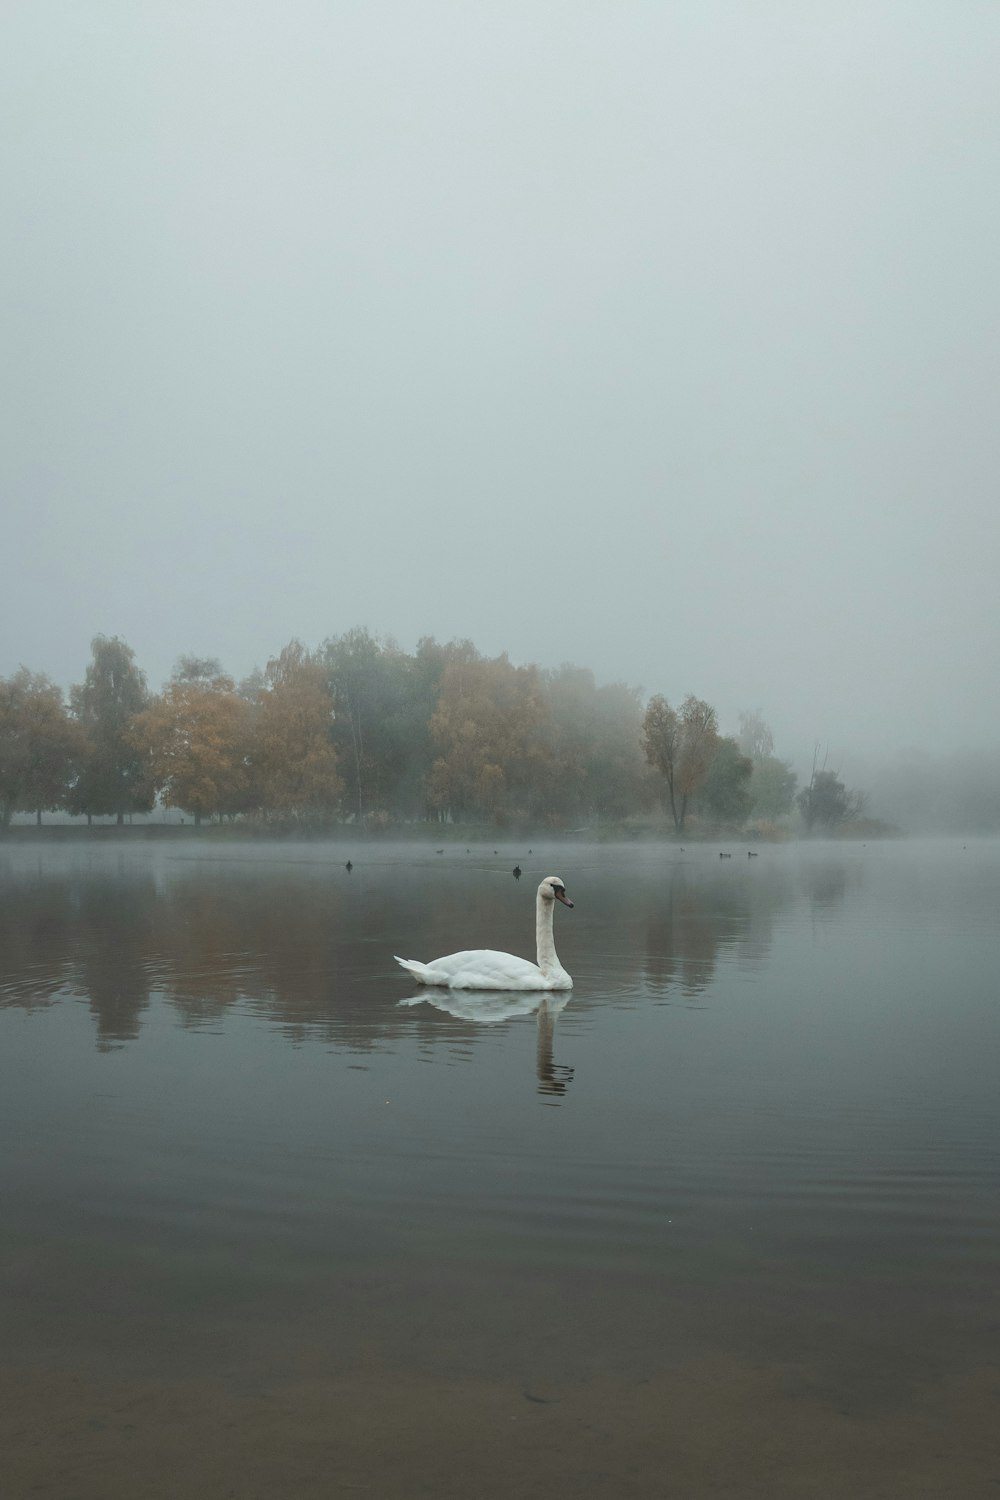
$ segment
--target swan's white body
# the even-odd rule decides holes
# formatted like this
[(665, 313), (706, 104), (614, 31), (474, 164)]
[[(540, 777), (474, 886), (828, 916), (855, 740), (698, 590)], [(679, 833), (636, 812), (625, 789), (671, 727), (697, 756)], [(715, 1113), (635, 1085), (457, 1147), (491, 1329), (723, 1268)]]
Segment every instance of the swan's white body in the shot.
[(422, 984), (469, 990), (514, 991), (550, 991), (572, 989), (572, 979), (559, 962), (553, 940), (553, 912), (555, 899), (572, 908), (560, 878), (554, 876), (544, 879), (538, 888), (536, 900), (536, 932), (537, 964), (508, 953), (491, 950), (465, 950), (425, 963), (396, 957), (396, 961)]

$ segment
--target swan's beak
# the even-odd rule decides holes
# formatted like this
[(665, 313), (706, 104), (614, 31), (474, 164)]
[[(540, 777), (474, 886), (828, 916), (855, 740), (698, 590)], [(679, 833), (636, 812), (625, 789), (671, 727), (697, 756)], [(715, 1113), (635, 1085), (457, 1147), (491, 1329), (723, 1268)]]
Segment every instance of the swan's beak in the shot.
[(573, 908), (574, 904), (563, 891), (554, 890), (554, 894), (557, 900), (568, 907)]

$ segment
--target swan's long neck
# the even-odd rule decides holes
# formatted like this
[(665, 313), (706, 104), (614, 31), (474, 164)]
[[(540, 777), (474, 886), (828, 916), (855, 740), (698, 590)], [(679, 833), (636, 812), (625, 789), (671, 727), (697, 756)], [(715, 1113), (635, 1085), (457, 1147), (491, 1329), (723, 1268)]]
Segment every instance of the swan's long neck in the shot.
[(547, 976), (561, 968), (554, 945), (553, 930), (553, 915), (554, 901), (545, 899), (539, 894), (536, 903), (536, 932), (537, 964), (542, 973)]

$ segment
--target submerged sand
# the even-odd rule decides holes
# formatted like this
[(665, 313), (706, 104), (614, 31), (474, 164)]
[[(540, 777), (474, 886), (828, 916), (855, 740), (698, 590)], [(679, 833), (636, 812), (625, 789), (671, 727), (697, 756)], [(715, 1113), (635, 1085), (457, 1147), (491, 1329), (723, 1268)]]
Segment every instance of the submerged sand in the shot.
[(719, 1356), (695, 1362), (639, 1383), (605, 1378), (533, 1387), (483, 1379), (442, 1380), (365, 1367), (340, 1378), (304, 1378), (252, 1392), (214, 1381), (120, 1381), (6, 1367), (0, 1374), (0, 1492), (9, 1497), (49, 1497), (53, 1500), (171, 1500), (275, 1500), (367, 1495), (387, 1500), (434, 1495), (441, 1500), (672, 1496), (721, 1500), (879, 1500), (995, 1497), (1000, 1479), (1000, 1372), (994, 1367), (923, 1385), (899, 1406), (870, 1417), (839, 1410), (824, 1391), (809, 1388), (807, 1372), (790, 1367), (761, 1368)]

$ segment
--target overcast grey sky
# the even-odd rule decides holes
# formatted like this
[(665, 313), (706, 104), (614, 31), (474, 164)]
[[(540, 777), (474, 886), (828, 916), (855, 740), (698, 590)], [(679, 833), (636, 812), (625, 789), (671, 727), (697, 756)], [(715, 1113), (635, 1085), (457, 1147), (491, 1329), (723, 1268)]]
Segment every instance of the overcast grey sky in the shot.
[(470, 636), (482, 650), (554, 666), (567, 659), (676, 699), (691, 690), (715, 703), (728, 730), (742, 707), (763, 710), (785, 755), (821, 740), (833, 753), (1000, 742), (997, 478), (1000, 471), (1000, 6), (991, 1), (656, 0), (504, 0), (210, 1), (7, 0), (2, 16), (2, 499), (5, 543), (0, 610), (0, 676), (24, 664), (65, 684), (81, 679), (95, 632), (124, 635), (156, 687), (182, 651), (216, 655), (239, 677), (297, 635), (310, 645), (359, 623), (413, 647), (420, 635)]

